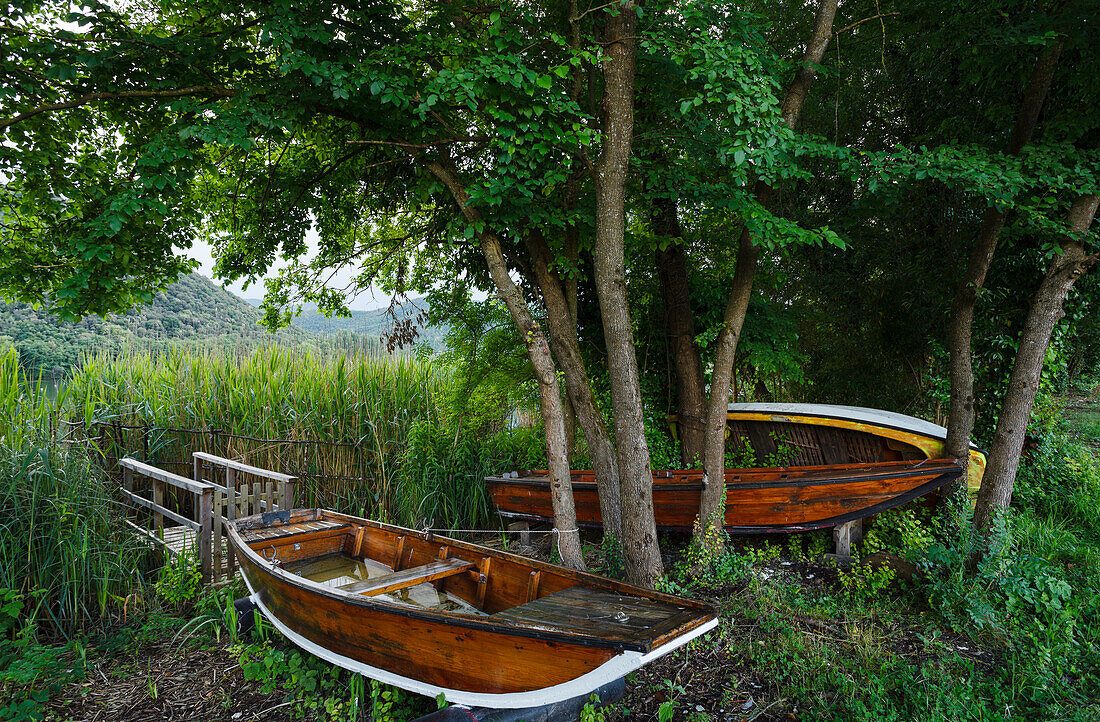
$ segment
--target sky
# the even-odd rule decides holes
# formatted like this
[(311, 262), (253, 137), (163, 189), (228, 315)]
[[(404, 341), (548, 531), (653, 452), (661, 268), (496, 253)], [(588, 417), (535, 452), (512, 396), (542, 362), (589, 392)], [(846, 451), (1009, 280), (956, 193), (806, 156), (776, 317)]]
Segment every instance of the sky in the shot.
[[(262, 281), (251, 284), (246, 291), (241, 282), (227, 283), (215, 278), (213, 274), (214, 260), (211, 246), (203, 240), (196, 239), (186, 255), (200, 262), (199, 273), (209, 278), (237, 296), (248, 299), (262, 298), (264, 294), (264, 286)], [(389, 305), (390, 297), (383, 292), (370, 289), (349, 301), (349, 310), (371, 310)], [(350, 281), (354, 273), (354, 269), (347, 269), (336, 274), (332, 283), (337, 286), (343, 286)], [(311, 229), (306, 235), (306, 239), (311, 249), (316, 248), (319, 239), (315, 231)], [(274, 268), (276, 270), (287, 265), (282, 259), (277, 259)], [(275, 274), (271, 273), (266, 278)]]

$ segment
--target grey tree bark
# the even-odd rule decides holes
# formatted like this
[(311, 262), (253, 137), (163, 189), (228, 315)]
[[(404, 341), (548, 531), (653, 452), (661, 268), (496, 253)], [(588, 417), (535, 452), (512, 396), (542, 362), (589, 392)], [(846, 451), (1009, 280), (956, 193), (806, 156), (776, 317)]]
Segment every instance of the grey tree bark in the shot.
[[(738, 342), (751, 295), (759, 251), (746, 227), (739, 238), (738, 253), (733, 282), (723, 318), (723, 326), (716, 341), (716, 352), (711, 379), (711, 389), (707, 405), (706, 438), (704, 449), (704, 484), (695, 531), (695, 541), (706, 549), (717, 552), (725, 545), (721, 535), (725, 505), (725, 435), (734, 364)], [(839, 0), (819, 0), (816, 11), (814, 29), (805, 49), (801, 65), (785, 94), (780, 108), (785, 122), (792, 129), (796, 126), (809, 88), (816, 76), (816, 66), (820, 64), (833, 33), (833, 24)], [(772, 198), (772, 188), (758, 181), (754, 192), (761, 205), (767, 206)]]
[[(969, 447), (975, 418), (974, 379), (972, 360), (972, 326), (977, 299), (992, 261), (1008, 212), (992, 207), (986, 211), (975, 243), (969, 255), (967, 267), (955, 291), (948, 328), (949, 374), (951, 386), (946, 453), (966, 469), (969, 465)], [(1063, 45), (1058, 43), (1040, 54), (1022, 97), (1007, 150), (1010, 155), (1017, 155), (1031, 140)], [(965, 475), (959, 484), (965, 484)]]
[(550, 267), (552, 259), (545, 240), (535, 234), (527, 234), (527, 245), (533, 264), (533, 270), (546, 308), (551, 347), (565, 378), (567, 395), (588, 445), (597, 481), (601, 512), (605, 534), (610, 534), (621, 543), (622, 537), (621, 520), (620, 485), (616, 455), (606, 426), (594, 399), (589, 378), (580, 351), (574, 310), (570, 306), (569, 299), (559, 277)]
[(625, 211), (625, 188), (632, 142), (635, 47), (635, 2), (628, 0), (607, 14), (601, 63), (604, 82), (602, 148), (594, 173), (596, 196), (596, 226), (594, 250), (594, 277), (600, 308), (607, 352), (620, 479), (624, 566), (628, 580), (639, 585), (652, 586), (663, 570), (657, 539), (652, 500), (652, 478), (642, 416), (642, 403), (631, 321), (627, 301), (624, 255)]
[[(547, 448), (552, 502), (558, 534), (558, 544), (563, 564), (575, 569), (585, 569), (572, 492), (561, 392), (550, 348), (539, 324), (534, 321), (522, 292), (513, 281), (498, 238), (487, 230), (478, 235), (479, 244), (495, 286), (522, 337), (537, 380)], [(426, 163), (426, 168), (444, 184), (468, 222), (472, 224), (481, 221), (477, 211), (468, 205), (469, 197), (454, 168), (444, 162), (432, 160)]]
[[(706, 423), (706, 391), (701, 354), (695, 340), (696, 332), (690, 297), (686, 253), (680, 241), (673, 241), (663, 250), (656, 250), (656, 259), (660, 288), (665, 310), (665, 331), (676, 382), (677, 412), (677, 428), (682, 463), (686, 466), (699, 466), (703, 460)], [(683, 234), (679, 221), (676, 201), (669, 199), (655, 201), (653, 228), (656, 234), (669, 238), (681, 239)]]

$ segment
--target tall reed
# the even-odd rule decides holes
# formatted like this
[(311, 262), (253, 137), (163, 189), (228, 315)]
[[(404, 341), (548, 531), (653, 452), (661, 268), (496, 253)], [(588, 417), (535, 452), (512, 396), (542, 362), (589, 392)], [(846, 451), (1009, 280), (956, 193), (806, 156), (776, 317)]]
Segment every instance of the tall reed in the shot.
[[(449, 366), (439, 360), (375, 354), (320, 353), (300, 348), (267, 347), (249, 353), (173, 351), (163, 356), (144, 353), (89, 357), (69, 383), (67, 408), (99, 442), (107, 455), (136, 454), (176, 472), (188, 474), (191, 451), (202, 450), (299, 476), (298, 504), (328, 507), (411, 525), (427, 518), (449, 526), (484, 524), (491, 516), (482, 476), (503, 469), (474, 462), (511, 465), (514, 458), (529, 457), (527, 436), (513, 453), (488, 453), (494, 447), (512, 448), (484, 428), (451, 429), (448, 410), (456, 382)], [(443, 455), (448, 463), (435, 463)]]
[(142, 587), (142, 566), (147, 551), (124, 527), (120, 506), (112, 496), (105, 472), (92, 462), (81, 446), (61, 447), (53, 436), (51, 419), (55, 410), (38, 385), (23, 375), (14, 349), (0, 352), (0, 588), (13, 589), (24, 595), (24, 609), (30, 618), (66, 635), (100, 619), (119, 615), (131, 594)]

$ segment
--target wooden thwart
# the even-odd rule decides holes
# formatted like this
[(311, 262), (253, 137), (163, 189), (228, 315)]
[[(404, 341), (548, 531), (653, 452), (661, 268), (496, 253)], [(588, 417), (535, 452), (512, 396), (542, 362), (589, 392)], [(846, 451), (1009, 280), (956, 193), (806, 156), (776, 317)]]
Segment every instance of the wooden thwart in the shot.
[(395, 591), (422, 583), (434, 581), (459, 574), (475, 567), (473, 563), (456, 559), (435, 560), (427, 564), (410, 568), (370, 579), (341, 586), (340, 589), (368, 596), (374, 596)]

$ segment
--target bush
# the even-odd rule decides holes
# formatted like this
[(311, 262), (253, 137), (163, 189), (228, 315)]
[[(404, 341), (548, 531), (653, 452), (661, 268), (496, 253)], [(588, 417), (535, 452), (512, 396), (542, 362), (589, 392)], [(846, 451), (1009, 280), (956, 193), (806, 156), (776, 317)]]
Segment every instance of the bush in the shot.
[[(1096, 507), (1100, 497), (1100, 462), (1059, 431), (1046, 436), (1020, 467), (1012, 509), (998, 517), (990, 534), (985, 538), (968, 535), (964, 509), (956, 509), (964, 516), (947, 519), (940, 527), (937, 540), (920, 555), (919, 564), (930, 573), (924, 587), (930, 604), (956, 629), (967, 634), (994, 639), (1005, 645), (1015, 665), (1013, 680), (1025, 695), (1042, 704), (1057, 700), (1083, 700), (1100, 695), (1100, 678), (1096, 674), (1100, 641), (1100, 539), (1097, 535)], [(975, 548), (983, 552), (973, 569), (967, 567)]]

